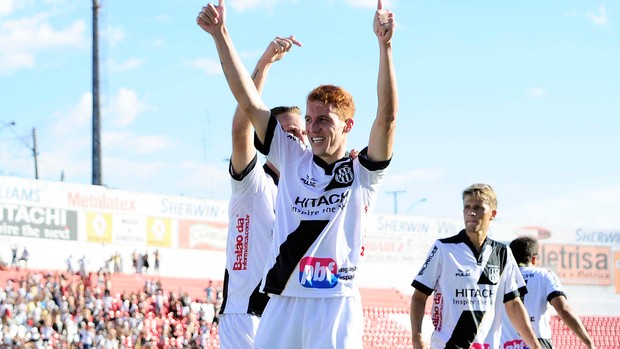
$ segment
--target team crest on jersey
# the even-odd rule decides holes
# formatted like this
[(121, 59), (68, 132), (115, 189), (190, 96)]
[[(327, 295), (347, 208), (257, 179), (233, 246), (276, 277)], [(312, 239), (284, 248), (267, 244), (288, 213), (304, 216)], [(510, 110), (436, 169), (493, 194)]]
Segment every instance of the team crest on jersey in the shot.
[(339, 164), (334, 168), (333, 172), (332, 179), (329, 184), (325, 188), (325, 192), (333, 189), (350, 187), (352, 184), (355, 176), (354, 171), (352, 165), (352, 161), (348, 160)]
[(498, 283), (500, 279), (500, 270), (499, 266), (495, 265), (487, 265), (485, 269), (485, 272), (489, 281), (494, 284)]
[(335, 170), (334, 177), (335, 181), (341, 184), (348, 184), (352, 182), (354, 177), (353, 175), (353, 171), (350, 165), (350, 163), (345, 163), (340, 167)]

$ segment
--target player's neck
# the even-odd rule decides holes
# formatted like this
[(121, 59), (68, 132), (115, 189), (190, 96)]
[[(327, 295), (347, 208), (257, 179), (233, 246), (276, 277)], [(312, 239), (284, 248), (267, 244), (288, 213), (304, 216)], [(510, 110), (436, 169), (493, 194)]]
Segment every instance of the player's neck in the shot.
[(470, 241), (474, 246), (477, 250), (479, 253), (481, 249), (483, 244), (487, 237), (487, 232), (485, 231), (474, 231), (472, 232), (466, 231), (468, 237)]

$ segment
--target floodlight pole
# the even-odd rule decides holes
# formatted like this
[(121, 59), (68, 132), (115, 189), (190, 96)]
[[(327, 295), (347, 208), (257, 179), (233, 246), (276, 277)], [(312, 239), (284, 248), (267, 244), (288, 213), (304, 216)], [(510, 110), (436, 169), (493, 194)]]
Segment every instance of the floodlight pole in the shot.
[(99, 79), (99, 68), (98, 45), (98, 13), (100, 5), (98, 0), (92, 0), (93, 8), (93, 39), (92, 48), (93, 52), (92, 63), (93, 74), (92, 89), (92, 96), (93, 100), (92, 109), (92, 185), (102, 185), (101, 154), (101, 142), (100, 119), (100, 102)]

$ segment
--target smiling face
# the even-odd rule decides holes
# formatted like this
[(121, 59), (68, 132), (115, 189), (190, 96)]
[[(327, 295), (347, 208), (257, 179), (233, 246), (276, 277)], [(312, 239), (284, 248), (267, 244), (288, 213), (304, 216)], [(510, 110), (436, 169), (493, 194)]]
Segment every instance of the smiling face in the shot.
[(329, 85), (321, 85), (310, 92), (307, 98), (306, 119), (306, 130), (309, 142), (313, 150), (313, 154), (319, 157), (324, 161), (329, 164), (333, 163), (344, 156), (346, 152), (346, 137), (348, 133), (352, 128), (354, 123), (353, 119), (355, 111), (355, 106), (352, 95), (339, 86)]
[(332, 104), (325, 104), (320, 101), (308, 101), (305, 120), (306, 122), (306, 130), (309, 142), (312, 148), (313, 154), (319, 157), (327, 163), (331, 164), (344, 156), (346, 151), (346, 140), (347, 134), (353, 126), (353, 119), (342, 120), (335, 110)]

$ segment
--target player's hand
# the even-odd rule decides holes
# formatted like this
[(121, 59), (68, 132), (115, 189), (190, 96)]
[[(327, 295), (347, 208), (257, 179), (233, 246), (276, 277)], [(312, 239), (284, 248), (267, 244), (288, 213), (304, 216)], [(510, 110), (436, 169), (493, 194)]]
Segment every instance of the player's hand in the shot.
[(381, 43), (386, 44), (390, 43), (395, 27), (394, 14), (389, 10), (383, 9), (382, 0), (378, 0), (377, 6), (377, 10), (374, 18), (373, 29), (378, 38)]
[(213, 3), (209, 3), (205, 6), (203, 6), (196, 19), (197, 24), (204, 30), (212, 35), (214, 35), (217, 31), (221, 29), (225, 22), (225, 17), (226, 11), (225, 7), (224, 0), (219, 0), (217, 7)]
[(302, 44), (296, 40), (294, 36), (289, 37), (277, 37), (271, 41), (267, 48), (259, 60), (260, 63), (265, 64), (269, 64), (278, 61), (284, 57), (291, 49), (295, 45), (301, 48)]
[(349, 151), (349, 157), (352, 159), (354, 159), (358, 157), (359, 153), (360, 152), (353, 148)]

